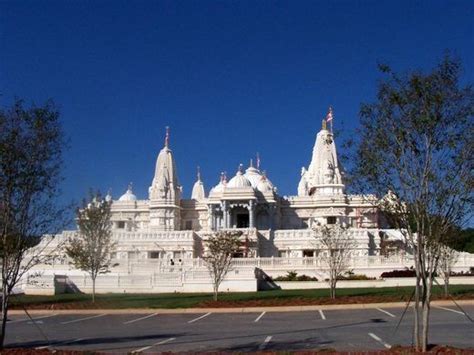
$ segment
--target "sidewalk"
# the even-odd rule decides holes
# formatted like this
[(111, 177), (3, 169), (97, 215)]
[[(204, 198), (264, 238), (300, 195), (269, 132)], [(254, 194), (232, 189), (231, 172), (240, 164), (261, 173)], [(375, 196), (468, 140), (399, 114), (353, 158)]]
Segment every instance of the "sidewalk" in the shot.
[[(173, 309), (148, 308), (126, 309), (86, 309), (56, 310), (52, 309), (32, 310), (27, 311), (33, 315), (56, 314), (100, 314), (104, 313), (111, 314), (145, 314), (149, 313), (168, 314), (189, 314), (212, 313), (254, 313), (266, 311), (267, 312), (298, 312), (324, 310), (375, 309), (373, 308), (399, 308), (406, 307), (406, 302), (392, 302), (388, 303), (349, 304), (323, 305), (295, 306), (273, 307), (256, 307), (216, 308), (195, 308)], [(447, 306), (456, 307), (455, 303), (449, 300), (431, 301), (431, 306)], [(459, 300), (455, 302), (461, 306), (474, 305), (474, 300)], [(24, 310), (10, 310), (8, 314), (15, 315), (24, 314)]]

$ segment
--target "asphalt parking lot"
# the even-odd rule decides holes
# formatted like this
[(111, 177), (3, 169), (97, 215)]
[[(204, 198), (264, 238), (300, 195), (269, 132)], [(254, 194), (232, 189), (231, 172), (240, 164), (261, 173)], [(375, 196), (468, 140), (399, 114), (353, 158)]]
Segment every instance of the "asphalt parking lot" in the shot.
[[(108, 314), (107, 311), (86, 314), (61, 314), (51, 313), (32, 316), (35, 322), (28, 319), (25, 314), (11, 315), (7, 331), (6, 346), (46, 349), (92, 350), (117, 353), (176, 351), (244, 351), (273, 350), (306, 350), (328, 348), (340, 350), (369, 350), (384, 349), (397, 344), (408, 345), (412, 344), (412, 333), (413, 311), (409, 308), (397, 331), (396, 327), (404, 308), (374, 308), (370, 309), (320, 310), (297, 312), (217, 313), (187, 314), (160, 314), (151, 312), (142, 314)], [(430, 336), (431, 342), (465, 348), (474, 347), (474, 324), (454, 306), (432, 307)], [(474, 305), (462, 306), (472, 320), (474, 317)]]

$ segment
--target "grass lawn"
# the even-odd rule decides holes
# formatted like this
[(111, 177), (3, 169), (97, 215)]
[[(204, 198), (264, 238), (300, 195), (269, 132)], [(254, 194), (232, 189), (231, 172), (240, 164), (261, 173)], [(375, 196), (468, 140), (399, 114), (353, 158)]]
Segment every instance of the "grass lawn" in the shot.
[[(240, 307), (263, 306), (282, 306), (320, 304), (388, 302), (407, 301), (413, 292), (413, 287), (392, 287), (388, 288), (379, 288), (337, 289), (337, 300), (332, 300), (328, 298), (329, 289), (297, 290), (278, 290), (254, 292), (230, 293), (221, 293), (217, 302), (212, 301), (212, 293), (191, 293), (141, 294), (96, 294), (96, 303), (92, 305), (90, 295), (84, 294), (64, 294), (53, 296), (12, 296), (12, 309), (18, 309), (23, 305), (30, 309), (91, 309), (96, 308), (113, 309), (136, 308), (168, 308), (166, 309), (197, 307)], [(456, 299), (474, 299), (474, 285), (451, 285), (450, 289), (451, 295)], [(433, 286), (434, 299), (442, 299), (442, 291), (440, 287)]]

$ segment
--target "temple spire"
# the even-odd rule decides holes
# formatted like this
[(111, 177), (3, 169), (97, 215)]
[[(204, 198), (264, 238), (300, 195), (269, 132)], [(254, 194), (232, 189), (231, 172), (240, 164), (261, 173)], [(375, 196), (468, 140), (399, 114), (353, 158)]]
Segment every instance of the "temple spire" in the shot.
[(330, 106), (328, 112), (322, 123), (322, 127), (321, 131), (317, 133), (311, 161), (307, 170), (303, 169), (301, 173), (301, 179), (298, 188), (298, 196), (327, 195), (338, 195), (343, 193), (344, 188), (336, 150), (336, 145), (333, 136), (332, 131), (328, 129), (327, 124), (332, 122), (334, 118), (332, 109)]
[(197, 180), (194, 184), (192, 189), (192, 193), (191, 198), (198, 201), (205, 199), (205, 191), (203, 182), (201, 180), (200, 168), (198, 165), (197, 170)]

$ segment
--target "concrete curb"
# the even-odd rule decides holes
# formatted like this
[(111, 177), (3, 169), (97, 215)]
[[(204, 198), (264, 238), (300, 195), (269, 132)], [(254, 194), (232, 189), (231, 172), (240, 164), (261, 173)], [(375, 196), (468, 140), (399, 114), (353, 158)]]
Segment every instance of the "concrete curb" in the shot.
[[(256, 307), (222, 308), (196, 308), (174, 309), (147, 308), (127, 309), (82, 309), (62, 310), (46, 309), (36, 310), (32, 309), (27, 312), (33, 315), (58, 314), (64, 315), (73, 314), (141, 314), (155, 313), (162, 314), (189, 314), (212, 313), (256, 313), (265, 311), (268, 312), (299, 312), (323, 310), (346, 310), (363, 309), (386, 308), (398, 308), (407, 306), (405, 302), (392, 302), (390, 303), (349, 304), (319, 305), (295, 306), (271, 307)], [(455, 306), (454, 301), (447, 300), (431, 301), (432, 306)], [(474, 300), (457, 300), (456, 303), (460, 305), (474, 305)], [(24, 314), (24, 310), (10, 310), (8, 314), (15, 315)]]

